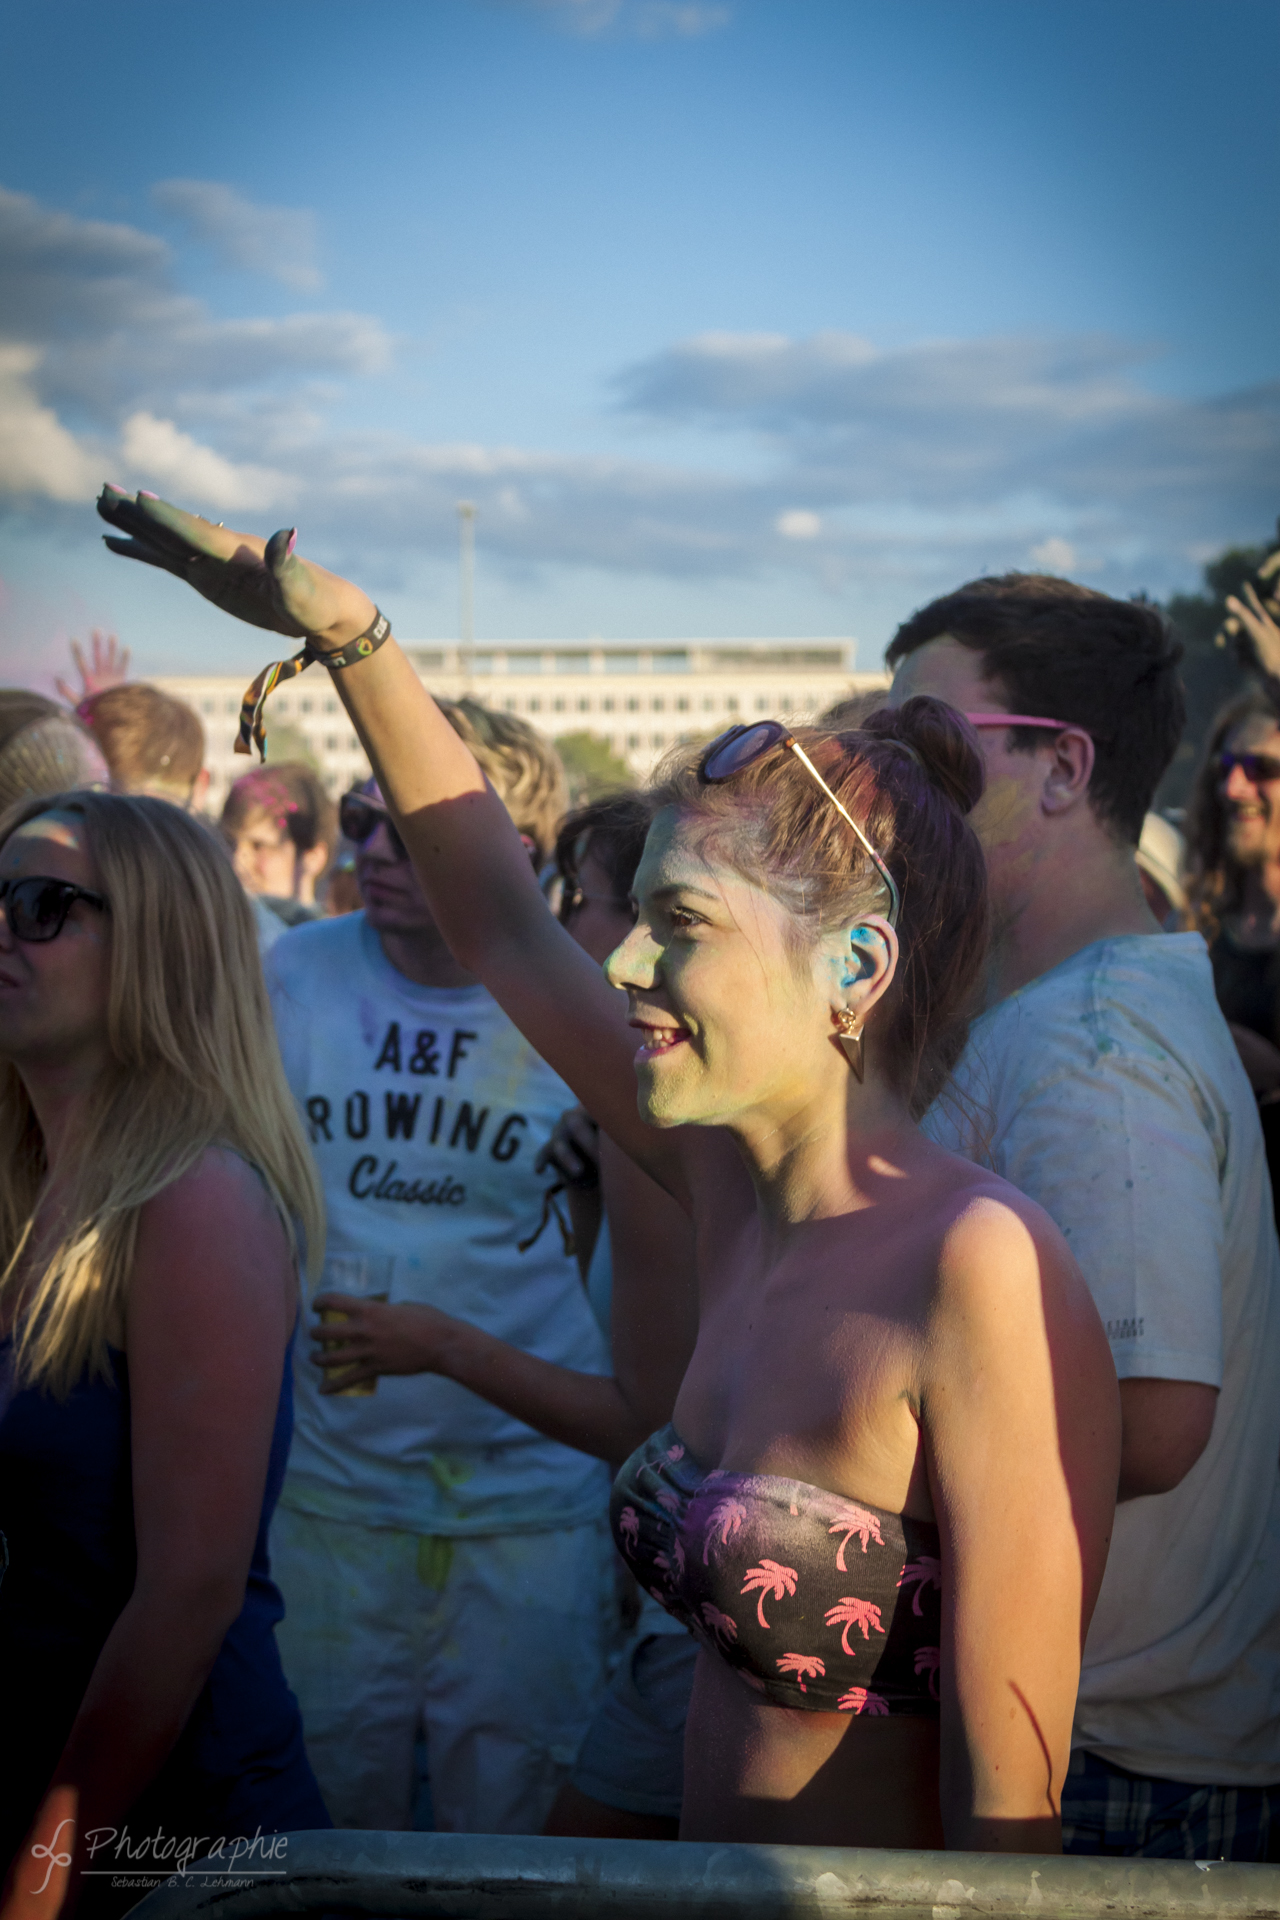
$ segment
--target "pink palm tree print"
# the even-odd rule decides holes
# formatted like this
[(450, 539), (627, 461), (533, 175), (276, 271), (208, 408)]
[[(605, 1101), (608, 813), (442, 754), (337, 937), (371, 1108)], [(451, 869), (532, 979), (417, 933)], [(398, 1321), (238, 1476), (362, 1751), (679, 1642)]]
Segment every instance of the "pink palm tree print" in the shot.
[(827, 1612), (825, 1617), (827, 1626), (843, 1625), (841, 1638), (844, 1652), (852, 1657), (854, 1650), (849, 1643), (849, 1632), (861, 1626), (865, 1641), (869, 1641), (871, 1628), (883, 1635), (880, 1608), (873, 1603), (853, 1596), (844, 1596), (837, 1605)]
[(777, 1660), (776, 1664), (782, 1673), (794, 1674), (802, 1692), (807, 1692), (806, 1679), (825, 1677), (825, 1664), (819, 1657), (792, 1653), (788, 1653)]
[(795, 1595), (797, 1576), (796, 1570), (786, 1567), (771, 1559), (764, 1558), (759, 1565), (748, 1570), (741, 1591), (743, 1595), (758, 1590), (757, 1611), (760, 1626), (768, 1631), (769, 1624), (764, 1615), (763, 1606), (767, 1594), (779, 1600), (786, 1595)]
[[(683, 1578), (685, 1570), (685, 1556), (682, 1542), (678, 1538), (673, 1542), (674, 1571), (677, 1578)], [(673, 1570), (673, 1561), (664, 1554), (656, 1554), (653, 1565), (670, 1575)]]
[(717, 1608), (711, 1602), (704, 1602), (701, 1608), (702, 1619), (720, 1643), (727, 1646), (736, 1642), (738, 1630), (734, 1619)]
[(940, 1647), (918, 1647), (915, 1653), (914, 1662), (914, 1670), (917, 1675), (928, 1671), (929, 1677), (929, 1690), (932, 1698), (939, 1699), (938, 1677), (940, 1666)]
[(633, 1506), (624, 1507), (619, 1517), (618, 1530), (623, 1540), (628, 1557), (632, 1556), (639, 1537), (639, 1518)]
[(897, 1582), (900, 1589), (914, 1583), (913, 1612), (922, 1618), (921, 1598), (925, 1587), (931, 1584), (941, 1589), (941, 1564), (939, 1560), (923, 1554), (918, 1560), (906, 1563)]
[(884, 1697), (861, 1687), (853, 1687), (838, 1699), (837, 1705), (839, 1709), (850, 1711), (859, 1715), (865, 1713), (872, 1716), (886, 1716), (889, 1712), (889, 1705)]
[(680, 1497), (677, 1493), (670, 1491), (657, 1493), (656, 1500), (657, 1504), (673, 1515), (677, 1513), (681, 1504)]
[(666, 1458), (673, 1462), (677, 1462), (685, 1456), (685, 1449), (683, 1445), (676, 1443), (666, 1451)]
[(702, 1560), (704, 1565), (708, 1565), (708, 1555), (713, 1543), (713, 1537), (719, 1529), (719, 1545), (726, 1545), (732, 1535), (739, 1531), (746, 1516), (746, 1510), (742, 1503), (734, 1499), (728, 1498), (717, 1503), (708, 1520)]
[(853, 1503), (841, 1503), (836, 1510), (836, 1516), (828, 1531), (832, 1534), (839, 1532), (844, 1534), (836, 1556), (836, 1568), (842, 1572), (847, 1572), (845, 1553), (851, 1537), (858, 1535), (863, 1553), (867, 1553), (869, 1540), (873, 1538), (878, 1545), (884, 1545), (879, 1519), (873, 1514)]

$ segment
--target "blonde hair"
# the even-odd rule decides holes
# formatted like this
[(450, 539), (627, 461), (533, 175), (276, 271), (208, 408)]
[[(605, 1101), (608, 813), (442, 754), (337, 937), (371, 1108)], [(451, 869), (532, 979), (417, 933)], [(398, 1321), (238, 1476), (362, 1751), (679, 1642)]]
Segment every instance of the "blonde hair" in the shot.
[(78, 817), (110, 915), (111, 944), (107, 1012), (108, 1067), (93, 1093), (77, 1141), (56, 1242), (35, 1278), (19, 1270), (31, 1237), (46, 1167), (44, 1139), (24, 1085), (14, 1065), (0, 1062), (0, 1308), (18, 1309), (16, 1351), (18, 1374), (63, 1398), (82, 1375), (109, 1377), (108, 1345), (121, 1338), (140, 1209), (218, 1145), (235, 1150), (261, 1174), (296, 1259), (304, 1247), (308, 1271), (316, 1273), (323, 1255), (324, 1215), (320, 1185), (280, 1060), (250, 908), (225, 852), (209, 829), (163, 799), (79, 790), (25, 801), (0, 818), (0, 846), (22, 825), (55, 809)]
[(551, 743), (526, 722), (513, 715), (497, 712), (466, 696), (456, 702), (439, 700), (440, 708), (454, 730), (468, 746), (505, 805), (518, 831), (534, 840), (539, 865), (552, 855), (558, 824), (568, 805), (567, 782), (562, 762)]

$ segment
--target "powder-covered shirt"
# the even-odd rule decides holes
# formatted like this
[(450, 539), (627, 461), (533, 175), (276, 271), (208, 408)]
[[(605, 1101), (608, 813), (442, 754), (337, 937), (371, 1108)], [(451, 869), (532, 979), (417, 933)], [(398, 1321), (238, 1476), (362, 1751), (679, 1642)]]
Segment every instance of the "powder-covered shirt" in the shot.
[[(546, 1360), (585, 1372), (608, 1372), (606, 1345), (554, 1218), (526, 1253), (518, 1245), (537, 1229), (550, 1176), (535, 1176), (534, 1159), (573, 1095), (536, 1054), (482, 986), (443, 991), (414, 984), (393, 968), (362, 912), (291, 929), (275, 943), (265, 962), (286, 1073), (303, 1113), (324, 1186), (328, 1232), (324, 1286), (347, 1292), (387, 1292), (392, 1301), (428, 1302)], [(427, 1533), (462, 1535), (559, 1528), (603, 1516), (609, 1480), (604, 1465), (535, 1431), (451, 1380), (432, 1374), (380, 1377), (373, 1395), (322, 1396), (305, 1332), (295, 1346), (296, 1427), (283, 1504), (309, 1513)]]
[(1280, 1264), (1265, 1155), (1254, 1098), (1215, 997), (1207, 953), (1199, 934), (1121, 937), (1091, 945), (1003, 1001), (975, 1023), (952, 1088), (924, 1119), (934, 1140), (988, 1164), (1043, 1207), (1062, 1231), (1087, 1281), (1106, 1328), (1119, 1377), (1199, 1381), (1219, 1388), (1211, 1438), (1200, 1460), (1173, 1491), (1120, 1504), (1103, 1586), (1086, 1645), (1073, 1743), (1137, 1773), (1201, 1784), (1258, 1785), (1280, 1780)]

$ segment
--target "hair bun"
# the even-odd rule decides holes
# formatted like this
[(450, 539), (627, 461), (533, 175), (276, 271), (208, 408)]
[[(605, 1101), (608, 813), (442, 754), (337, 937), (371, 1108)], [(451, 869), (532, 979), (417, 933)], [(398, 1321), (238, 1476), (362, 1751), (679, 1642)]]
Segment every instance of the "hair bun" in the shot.
[(974, 731), (961, 712), (933, 696), (917, 694), (896, 708), (882, 707), (866, 720), (863, 731), (908, 746), (918, 758), (928, 778), (962, 815), (967, 815), (981, 797), (985, 784), (984, 765)]

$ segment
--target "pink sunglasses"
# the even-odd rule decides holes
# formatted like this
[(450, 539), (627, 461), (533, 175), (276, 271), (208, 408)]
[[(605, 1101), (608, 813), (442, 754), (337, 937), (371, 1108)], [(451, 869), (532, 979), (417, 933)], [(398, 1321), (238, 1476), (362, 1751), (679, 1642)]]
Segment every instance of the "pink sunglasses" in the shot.
[(994, 712), (966, 712), (964, 716), (974, 728), (1014, 726), (1027, 726), (1062, 731), (1076, 724), (1041, 716)]

